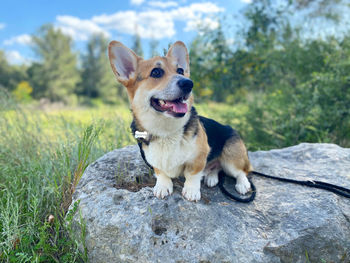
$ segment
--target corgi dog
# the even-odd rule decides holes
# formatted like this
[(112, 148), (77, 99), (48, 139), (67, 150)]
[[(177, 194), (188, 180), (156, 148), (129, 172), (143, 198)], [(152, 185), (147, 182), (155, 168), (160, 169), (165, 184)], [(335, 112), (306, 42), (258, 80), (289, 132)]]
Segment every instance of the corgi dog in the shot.
[(223, 125), (213, 120), (198, 115), (193, 105), (194, 99), (192, 91), (193, 85), (190, 75), (189, 55), (184, 42), (178, 41), (172, 45), (164, 57), (159, 56), (146, 60), (136, 55), (133, 51), (117, 41), (111, 41), (108, 48), (108, 55), (112, 69), (118, 81), (124, 85), (127, 91), (133, 117), (133, 122), (131, 126), (133, 133), (137, 135), (141, 153), (146, 163), (153, 167), (156, 179), (156, 183), (153, 190), (155, 197), (162, 198), (172, 194), (173, 190), (172, 178), (183, 175), (185, 179), (182, 195), (189, 201), (198, 201), (201, 197), (200, 186), (203, 177), (207, 186), (212, 187), (218, 183), (218, 173), (222, 170), (228, 175), (236, 178), (235, 188), (241, 194), (247, 193), (251, 186), (246, 175), (253, 170), (248, 158), (246, 147), (236, 131), (229, 126)]

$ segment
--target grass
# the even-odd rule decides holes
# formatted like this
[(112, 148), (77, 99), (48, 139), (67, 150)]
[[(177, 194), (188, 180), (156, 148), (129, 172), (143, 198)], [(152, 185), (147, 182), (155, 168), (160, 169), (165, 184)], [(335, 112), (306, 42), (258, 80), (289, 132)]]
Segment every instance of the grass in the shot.
[[(78, 250), (79, 240), (74, 240), (70, 234), (69, 224), (64, 221), (74, 188), (89, 163), (109, 151), (132, 143), (132, 138), (128, 129), (130, 118), (127, 107), (123, 106), (114, 108), (96, 109), (68, 109), (44, 111), (29, 107), (22, 108), (12, 102), (5, 94), (1, 94), (0, 109), (0, 262), (85, 262), (85, 254)], [(55, 220), (48, 221), (51, 214)]]
[[(84, 239), (84, 225), (82, 221), (82, 232), (80, 237), (72, 237), (69, 223), (72, 218), (72, 214), (67, 215), (67, 210), (71, 202), (71, 197), (75, 187), (88, 164), (111, 150), (135, 143), (128, 128), (132, 118), (130, 112), (126, 105), (96, 108), (78, 108), (42, 109), (34, 105), (19, 106), (5, 93), (0, 93), (0, 262), (86, 262), (86, 252), (79, 251), (78, 246)], [(200, 114), (211, 117), (235, 126), (244, 126), (244, 107), (234, 107), (220, 104), (210, 103), (206, 105), (198, 105), (197, 109)]]

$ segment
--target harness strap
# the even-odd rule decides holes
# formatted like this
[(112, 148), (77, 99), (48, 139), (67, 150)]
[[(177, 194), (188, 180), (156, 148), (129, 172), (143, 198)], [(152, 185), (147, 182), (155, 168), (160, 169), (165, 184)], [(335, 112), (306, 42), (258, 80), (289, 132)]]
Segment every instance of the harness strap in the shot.
[(137, 140), (138, 145), (140, 150), (141, 156), (145, 163), (149, 168), (153, 170), (153, 168), (148, 162), (146, 159), (145, 154), (142, 147), (142, 142), (139, 140)]

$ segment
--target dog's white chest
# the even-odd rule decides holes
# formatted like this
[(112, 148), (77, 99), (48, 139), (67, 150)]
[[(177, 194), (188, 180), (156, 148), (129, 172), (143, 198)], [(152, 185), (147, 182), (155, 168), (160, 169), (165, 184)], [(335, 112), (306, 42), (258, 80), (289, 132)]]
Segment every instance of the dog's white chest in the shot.
[(168, 176), (175, 177), (179, 175), (179, 171), (183, 164), (195, 157), (196, 149), (195, 140), (194, 138), (189, 141), (185, 140), (181, 134), (172, 137), (162, 138), (158, 138), (151, 142), (148, 147), (144, 147), (145, 156), (148, 162), (154, 167), (159, 169), (168, 174)]

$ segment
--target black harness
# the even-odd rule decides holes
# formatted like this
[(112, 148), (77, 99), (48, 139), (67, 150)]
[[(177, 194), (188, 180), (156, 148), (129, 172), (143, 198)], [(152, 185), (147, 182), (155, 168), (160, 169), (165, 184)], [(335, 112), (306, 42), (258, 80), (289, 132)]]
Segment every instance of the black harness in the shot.
[[(145, 139), (146, 138), (136, 138), (138, 144), (142, 159), (143, 159), (147, 166), (153, 170), (153, 168), (148, 162), (146, 159), (145, 154), (143, 150), (142, 145), (144, 143), (148, 146), (153, 136), (151, 135), (150, 134), (149, 138)], [(135, 139), (135, 134), (137, 130), (135, 119), (134, 118), (130, 126), (132, 133)]]

